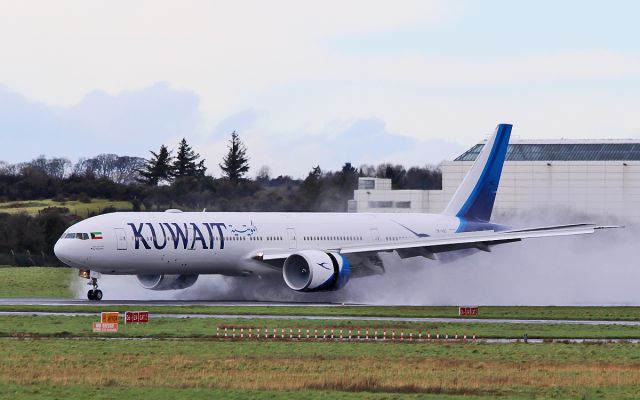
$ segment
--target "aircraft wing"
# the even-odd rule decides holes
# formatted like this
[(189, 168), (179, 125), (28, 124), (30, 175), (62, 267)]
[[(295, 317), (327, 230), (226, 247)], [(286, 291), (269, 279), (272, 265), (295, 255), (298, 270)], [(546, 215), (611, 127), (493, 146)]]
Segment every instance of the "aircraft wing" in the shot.
[[(428, 257), (434, 253), (473, 248), (489, 251), (489, 246), (517, 241), (530, 238), (577, 235), (594, 233), (594, 231), (599, 229), (620, 228), (620, 226), (601, 226), (583, 223), (585, 224), (578, 224), (551, 226), (501, 231), (496, 232), (491, 230), (459, 233), (432, 237), (417, 238), (413, 240), (396, 242), (372, 243), (360, 245), (351, 245), (334, 248), (322, 249), (328, 251), (336, 252), (346, 255), (351, 254), (394, 251), (407, 251), (416, 250), (416, 255), (422, 255)], [(259, 253), (253, 258), (264, 261), (284, 259), (297, 251), (292, 249), (283, 251), (269, 250)]]

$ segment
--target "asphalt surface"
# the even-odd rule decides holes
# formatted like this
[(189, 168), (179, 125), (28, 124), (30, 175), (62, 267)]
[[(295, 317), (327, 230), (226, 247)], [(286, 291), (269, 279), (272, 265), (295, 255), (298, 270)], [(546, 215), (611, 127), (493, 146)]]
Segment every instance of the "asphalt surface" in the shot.
[(362, 304), (344, 303), (315, 303), (293, 302), (259, 302), (237, 301), (212, 301), (190, 300), (104, 300), (97, 302), (84, 299), (22, 298), (0, 298), (0, 305), (30, 305), (53, 306), (94, 306), (98, 305), (105, 306), (121, 305), (140, 306), (243, 306), (251, 307), (260, 306), (283, 306), (290, 307), (301, 306), (308, 307), (312, 306), (316, 307), (341, 306), (346, 305), (353, 306), (357, 306)]

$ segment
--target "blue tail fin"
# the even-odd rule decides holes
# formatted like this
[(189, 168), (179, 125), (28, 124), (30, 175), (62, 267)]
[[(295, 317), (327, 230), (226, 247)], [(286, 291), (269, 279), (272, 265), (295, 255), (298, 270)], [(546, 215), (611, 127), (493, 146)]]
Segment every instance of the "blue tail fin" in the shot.
[(508, 124), (499, 124), (494, 134), (487, 142), (445, 209), (444, 213), (455, 216), (464, 221), (490, 221), (493, 207), (508, 146), (512, 125)]

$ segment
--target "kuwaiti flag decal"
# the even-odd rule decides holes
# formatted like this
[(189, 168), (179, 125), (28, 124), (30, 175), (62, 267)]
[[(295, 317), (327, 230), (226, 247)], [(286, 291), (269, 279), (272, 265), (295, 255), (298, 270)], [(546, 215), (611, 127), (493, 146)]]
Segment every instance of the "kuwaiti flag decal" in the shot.
[(102, 232), (91, 232), (90, 235), (91, 235), (91, 239), (97, 240), (99, 239), (103, 239), (102, 234)]

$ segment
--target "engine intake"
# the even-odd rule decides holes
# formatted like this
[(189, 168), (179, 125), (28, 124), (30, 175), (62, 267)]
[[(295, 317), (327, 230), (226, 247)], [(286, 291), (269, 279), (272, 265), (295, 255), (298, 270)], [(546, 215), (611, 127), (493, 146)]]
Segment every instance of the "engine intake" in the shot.
[(155, 275), (137, 275), (138, 280), (143, 287), (150, 290), (171, 290), (182, 289), (190, 287), (197, 281), (199, 275), (161, 275), (157, 274)]
[(327, 291), (336, 290), (344, 286), (347, 282), (350, 276), (351, 269), (348, 260), (343, 256), (338, 253), (329, 253), (318, 250), (305, 250), (292, 254), (285, 260), (283, 267), (283, 277), (288, 287), (297, 291)]

